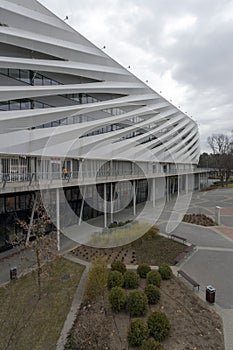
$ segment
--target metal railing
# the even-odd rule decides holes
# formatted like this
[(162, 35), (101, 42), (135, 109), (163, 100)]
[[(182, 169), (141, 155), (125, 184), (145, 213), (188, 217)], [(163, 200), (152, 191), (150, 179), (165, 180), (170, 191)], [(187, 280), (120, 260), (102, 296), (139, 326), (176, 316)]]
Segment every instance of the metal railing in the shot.
[(189, 169), (177, 170), (176, 169), (172, 170), (148, 172), (144, 171), (140, 169), (132, 170), (125, 170), (123, 171), (111, 169), (109, 170), (100, 170), (95, 173), (91, 171), (74, 171), (64, 174), (61, 172), (49, 172), (27, 173), (0, 173), (0, 182), (3, 184), (2, 187), (6, 187), (6, 183), (27, 183), (30, 185), (36, 182), (52, 182), (56, 180), (71, 182), (82, 182), (90, 180), (96, 180), (97, 182), (107, 180), (111, 180), (137, 178), (151, 178), (161, 176), (166, 176), (179, 175), (191, 173), (197, 173), (208, 172), (208, 169), (202, 169), (198, 168), (194, 170)]

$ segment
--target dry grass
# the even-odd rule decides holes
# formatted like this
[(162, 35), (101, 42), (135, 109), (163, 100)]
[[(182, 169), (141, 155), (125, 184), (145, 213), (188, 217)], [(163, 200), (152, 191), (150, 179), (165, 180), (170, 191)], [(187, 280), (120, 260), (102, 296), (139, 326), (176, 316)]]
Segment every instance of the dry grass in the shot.
[(0, 349), (5, 350), (7, 349), (12, 350), (48, 350), (55, 349), (57, 341), (70, 308), (73, 298), (84, 268), (80, 265), (71, 262), (61, 258), (56, 260), (44, 269), (42, 277), (42, 296), (39, 301), (35, 273), (33, 272), (17, 280), (13, 281), (4, 287), (0, 288), (0, 327), (1, 331), (0, 344)]
[(109, 230), (105, 233), (95, 233), (92, 235), (90, 241), (86, 244), (95, 247), (104, 248), (122, 246), (130, 243), (136, 240), (142, 236), (150, 229), (151, 225), (147, 223), (131, 223), (133, 224), (128, 224), (127, 227), (119, 227), (112, 229)]
[(132, 248), (135, 250), (136, 254), (137, 264), (146, 263), (150, 265), (159, 265), (164, 263), (170, 265), (175, 265), (175, 260), (178, 255), (184, 252), (188, 248), (185, 245), (159, 235), (151, 239), (145, 239), (137, 241), (132, 244)]

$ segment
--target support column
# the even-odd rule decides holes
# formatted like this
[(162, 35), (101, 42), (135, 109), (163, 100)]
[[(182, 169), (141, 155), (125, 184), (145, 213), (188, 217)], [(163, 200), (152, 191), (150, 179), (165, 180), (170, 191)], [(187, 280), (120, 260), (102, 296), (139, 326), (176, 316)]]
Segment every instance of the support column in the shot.
[(180, 186), (180, 178), (178, 174), (177, 176), (177, 196), (179, 196)]
[(133, 180), (133, 215), (136, 216), (136, 191), (135, 180)]
[(154, 177), (152, 180), (152, 203), (154, 209), (155, 207), (155, 198), (156, 186), (156, 182)]
[(59, 188), (57, 188), (56, 191), (56, 218), (57, 234), (57, 250), (60, 251), (60, 207), (59, 192)]
[(108, 227), (107, 226), (107, 195), (106, 182), (104, 185), (104, 228)]
[(169, 199), (169, 177), (167, 177), (166, 180), (166, 200), (168, 203)]
[(186, 174), (185, 177), (185, 192), (187, 195), (188, 191), (188, 174)]
[(110, 205), (111, 208), (110, 209), (110, 220), (112, 224), (113, 222), (113, 213), (114, 209), (113, 196), (113, 184), (111, 181), (110, 188), (110, 202), (111, 200)]
[(80, 211), (79, 220), (78, 226), (79, 224), (79, 227), (82, 221), (83, 211), (85, 199), (86, 191), (86, 184), (84, 187), (84, 191), (82, 199), (81, 207)]
[(29, 226), (26, 239), (26, 246), (28, 246), (30, 237), (31, 229), (34, 217), (35, 210), (37, 202), (38, 194), (38, 192), (36, 192), (35, 195), (35, 199), (33, 205), (32, 212), (31, 214)]

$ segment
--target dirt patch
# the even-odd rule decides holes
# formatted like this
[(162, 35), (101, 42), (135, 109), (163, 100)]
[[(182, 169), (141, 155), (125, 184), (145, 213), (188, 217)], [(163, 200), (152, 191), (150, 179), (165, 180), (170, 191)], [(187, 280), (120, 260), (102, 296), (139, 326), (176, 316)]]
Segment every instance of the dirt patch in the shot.
[(154, 238), (148, 239), (139, 239), (131, 244), (120, 247), (114, 248), (95, 248), (82, 245), (71, 252), (76, 256), (81, 259), (91, 262), (95, 256), (105, 256), (107, 260), (108, 264), (110, 264), (114, 261), (119, 260), (127, 264), (136, 264), (145, 263), (157, 266), (163, 263), (171, 265), (175, 265), (178, 256), (186, 251), (188, 247), (185, 245), (159, 235)]
[(211, 218), (207, 216), (204, 214), (185, 214), (182, 221), (193, 224), (204, 226), (214, 226), (216, 225), (215, 221)]
[[(224, 350), (224, 343), (222, 322), (220, 317), (216, 313), (179, 279), (175, 277), (171, 280), (162, 282), (160, 289), (161, 293), (161, 298), (158, 304), (150, 308), (147, 317), (153, 310), (160, 310), (166, 313), (171, 323), (171, 330), (169, 335), (162, 344), (166, 350)], [(127, 330), (130, 320), (129, 315), (125, 312), (115, 314), (111, 311), (106, 298), (105, 303), (99, 301), (94, 305), (83, 305), (78, 314), (77, 319), (72, 331), (69, 344), (65, 349), (95, 350), (99, 349), (120, 350), (130, 349), (127, 342)], [(86, 332), (90, 327), (90, 332), (85, 333), (85, 338), (82, 334), (82, 328)], [(141, 288), (145, 287), (145, 281), (142, 280)], [(94, 340), (98, 333), (98, 344)], [(82, 343), (84, 339), (90, 339), (84, 344)], [(135, 350), (140, 348), (131, 348)]]

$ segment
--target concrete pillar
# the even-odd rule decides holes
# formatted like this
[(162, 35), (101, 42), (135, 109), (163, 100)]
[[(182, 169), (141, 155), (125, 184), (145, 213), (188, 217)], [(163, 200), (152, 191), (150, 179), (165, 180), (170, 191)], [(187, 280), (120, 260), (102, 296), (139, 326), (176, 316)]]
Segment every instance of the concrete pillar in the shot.
[(180, 187), (180, 178), (178, 174), (177, 176), (177, 194), (179, 197)]
[(56, 191), (56, 219), (57, 235), (57, 250), (60, 251), (60, 205), (59, 192), (59, 188), (57, 188)]
[(152, 200), (153, 208), (155, 208), (155, 197), (156, 185), (155, 178), (153, 178), (152, 181)]
[(114, 207), (113, 196), (113, 184), (111, 181), (110, 188), (110, 202), (111, 200), (110, 204), (110, 208), (111, 206), (110, 211), (110, 217), (111, 223), (112, 223), (114, 219), (113, 216)]
[(107, 226), (107, 193), (106, 182), (104, 185), (104, 228), (108, 227)]
[(170, 196), (169, 183), (169, 177), (167, 177), (166, 180), (166, 201), (169, 201), (170, 200)]
[(135, 179), (133, 182), (133, 214), (135, 217), (136, 213), (136, 190)]
[(83, 211), (85, 199), (86, 191), (86, 184), (84, 187), (84, 191), (83, 193), (81, 206), (79, 218), (79, 222), (78, 224), (80, 227), (80, 225), (82, 221)]
[(186, 174), (185, 177), (185, 192), (187, 195), (188, 191), (188, 174)]

